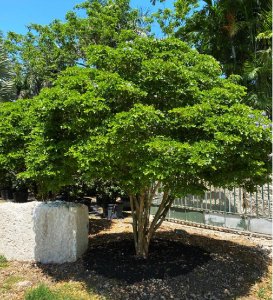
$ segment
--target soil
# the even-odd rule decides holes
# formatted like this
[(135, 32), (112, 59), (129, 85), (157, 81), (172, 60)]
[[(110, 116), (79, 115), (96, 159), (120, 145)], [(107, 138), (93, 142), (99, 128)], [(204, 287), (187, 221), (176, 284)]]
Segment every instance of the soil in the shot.
[[(130, 217), (120, 220), (108, 220), (93, 216), (90, 222), (90, 243), (89, 248), (85, 255), (76, 262), (59, 265), (46, 265), (30, 263), (12, 262), (8, 268), (0, 270), (0, 291), (2, 283), (9, 276), (22, 276), (22, 280), (28, 280), (32, 286), (40, 282), (52, 285), (61, 282), (79, 281), (84, 283), (86, 287), (109, 299), (155, 300), (160, 299), (265, 299), (271, 299), (268, 290), (264, 294), (259, 293), (270, 280), (271, 272), (271, 241), (267, 239), (247, 237), (236, 234), (227, 233), (164, 222), (155, 237), (150, 247), (150, 253), (147, 260), (139, 259), (134, 255), (134, 248), (131, 221)], [(23, 294), (26, 288), (21, 286), (8, 291), (1, 299), (23, 299)]]

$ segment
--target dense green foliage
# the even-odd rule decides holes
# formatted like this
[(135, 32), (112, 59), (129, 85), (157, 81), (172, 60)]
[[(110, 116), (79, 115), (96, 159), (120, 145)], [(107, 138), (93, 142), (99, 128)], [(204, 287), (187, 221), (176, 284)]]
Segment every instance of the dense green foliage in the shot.
[(128, 35), (127, 31), (130, 30), (130, 35), (139, 34), (146, 31), (143, 25), (142, 18), (138, 10), (132, 10), (129, 6), (129, 0), (111, 0), (107, 1), (97, 0), (93, 0), (84, 2), (76, 6), (75, 11), (70, 11), (66, 14), (65, 23), (58, 20), (54, 20), (48, 25), (44, 26), (37, 24), (30, 24), (28, 27), (28, 33), (24, 35), (18, 34), (14, 32), (9, 32), (5, 42), (5, 46), (15, 66), (16, 79), (17, 97), (22, 98), (29, 98), (39, 94), (40, 90), (44, 87), (50, 86), (60, 72), (68, 67), (79, 65), (85, 65), (85, 47), (91, 44), (102, 44), (114, 47), (122, 35)]
[[(208, 183), (216, 185), (250, 185), (255, 177), (255, 182), (264, 180), (268, 171), (267, 156), (270, 152), (269, 128), (254, 125), (256, 121), (266, 126), (270, 122), (258, 112), (242, 104), (245, 94), (245, 89), (235, 83), (233, 77), (226, 79), (221, 78), (220, 66), (212, 57), (200, 55), (185, 44), (175, 39), (156, 40), (152, 38), (138, 38), (133, 41), (125, 41), (115, 48), (104, 46), (90, 46), (88, 50), (89, 63), (97, 68), (70, 68), (63, 72), (52, 88), (46, 88), (32, 101), (23, 100), (1, 106), (1, 166), (11, 174), (38, 182), (41, 190), (56, 191), (63, 185), (72, 184), (76, 177), (83, 173), (90, 178), (103, 178), (107, 180), (117, 180), (128, 193), (135, 189), (139, 191), (146, 185), (158, 180), (174, 184), (174, 190), (188, 192), (188, 185), (198, 189)], [(260, 154), (255, 153), (257, 148), (261, 149)], [(181, 163), (176, 157), (179, 152)], [(75, 157), (80, 160), (80, 168)], [(203, 152), (207, 150), (206, 159)]]
[[(270, 122), (258, 112), (242, 104), (245, 93), (245, 89), (234, 83), (233, 78), (222, 79), (219, 65), (212, 57), (200, 55), (185, 44), (175, 39), (166, 39), (162, 41), (147, 38), (136, 40), (132, 43), (125, 42), (114, 49), (100, 46), (93, 46), (89, 49), (90, 63), (107, 74), (109, 79), (97, 84), (97, 89), (106, 100), (111, 112), (116, 113), (92, 139), (80, 147), (81, 151), (77, 153), (77, 148), (72, 148), (90, 174), (98, 174), (110, 178), (119, 178), (129, 191), (140, 192), (142, 188), (156, 181), (166, 181), (166, 186), (174, 185), (171, 190), (185, 190), (189, 186), (198, 189), (205, 181), (215, 185), (232, 184), (247, 185), (251, 183), (250, 178), (264, 179), (268, 170), (267, 156), (270, 151), (270, 129), (255, 125), (256, 120), (267, 126)], [(253, 153), (260, 142), (262, 150), (254, 160)], [(119, 84), (111, 82), (114, 75), (119, 80)], [(122, 107), (119, 101), (122, 97)], [(248, 118), (252, 113), (254, 118)]]
[(0, 108), (0, 119), (1, 117), (0, 126), (0, 184), (1, 188), (5, 188), (18, 185), (21, 181), (17, 175), (25, 170), (25, 161), (24, 163), (26, 152), (25, 143), (29, 133), (32, 120), (31, 118), (27, 119), (27, 111), (30, 103), (26, 100), (19, 100), (21, 101), (1, 103)]
[(242, 75), (242, 84), (248, 87), (248, 103), (262, 109), (266, 109), (271, 115), (272, 81), (272, 5), (271, 1), (265, 0), (218, 0), (214, 1), (208, 0), (201, 1), (193, 0), (176, 0), (174, 3), (174, 10), (169, 9), (161, 10), (156, 14), (158, 21), (165, 34), (179, 38), (187, 42), (194, 47), (201, 53), (209, 54), (216, 58), (221, 64), (225, 75), (236, 74)]

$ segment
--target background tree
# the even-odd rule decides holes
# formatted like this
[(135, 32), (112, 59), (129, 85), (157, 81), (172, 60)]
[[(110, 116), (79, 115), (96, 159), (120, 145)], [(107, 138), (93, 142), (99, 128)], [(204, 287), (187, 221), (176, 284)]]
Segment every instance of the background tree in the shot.
[(15, 91), (14, 76), (13, 67), (11, 63), (8, 58), (8, 56), (0, 40), (0, 102), (10, 101), (15, 99)]
[(29, 102), (26, 100), (20, 100), (20, 101), (0, 103), (0, 171), (0, 188), (18, 188), (22, 185), (24, 185), (24, 181), (20, 179), (18, 175), (22, 172), (26, 170), (25, 162), (26, 150), (26, 140), (29, 135), (32, 120), (25, 117), (29, 107)]
[[(134, 241), (137, 255), (141, 257), (147, 257), (151, 238), (164, 219), (174, 198), (190, 193), (194, 194), (204, 192), (209, 185), (229, 187), (239, 185), (249, 190), (257, 184), (265, 182), (270, 171), (270, 163), (267, 156), (271, 150), (269, 119), (261, 112), (242, 104), (246, 93), (243, 87), (236, 84), (236, 77), (222, 78), (220, 66), (212, 57), (200, 54), (182, 42), (176, 39), (135, 38), (125, 39), (114, 47), (100, 45), (90, 46), (86, 53), (90, 68), (72, 67), (63, 72), (52, 88), (45, 88), (40, 95), (31, 101), (30, 114), (33, 124), (26, 148), (26, 169), (18, 176), (40, 182), (44, 191), (56, 189), (73, 181), (74, 176), (80, 176), (87, 181), (98, 179), (115, 181), (130, 197), (133, 220)], [(162, 201), (152, 221), (148, 218), (153, 197), (157, 191), (162, 192)]]
[(247, 86), (249, 95), (248, 100), (250, 104), (262, 109), (266, 109), (269, 115), (271, 113), (271, 100), (272, 96), (271, 87), (271, 63), (272, 65), (271, 51), (272, 45), (271, 38), (261, 40), (261, 34), (271, 31), (272, 23), (272, 5), (271, 1), (265, 0), (248, 0), (244, 1), (238, 0), (218, 0), (214, 1), (208, 0), (201, 1), (191, 0), (178, 0), (174, 2), (174, 10), (167, 9), (159, 11), (156, 16), (164, 32), (169, 35), (172, 35), (187, 42), (201, 53), (209, 54), (216, 58), (221, 64), (225, 75), (238, 74), (242, 77), (242, 84)]
[(249, 91), (252, 101), (255, 105), (267, 110), (270, 115), (271, 111), (272, 91), (272, 8), (271, 3), (268, 3), (269, 7), (266, 9), (262, 9), (259, 26), (260, 28), (259, 32), (256, 37), (256, 41), (258, 50), (252, 54), (248, 60), (244, 63), (243, 76), (247, 82), (253, 83), (249, 87)]
[(131, 9), (129, 5), (129, 0), (111, 0), (107, 1), (97, 0), (91, 0), (75, 6), (75, 11), (71, 11), (66, 14), (65, 21), (55, 20), (48, 25), (44, 26), (37, 24), (29, 24), (27, 34), (23, 35), (17, 34), (13, 32), (9, 32), (5, 42), (5, 46), (15, 65), (16, 77), (17, 97), (22, 98), (31, 98), (39, 93), (43, 87), (51, 86), (52, 82), (56, 79), (59, 72), (69, 67), (77, 65), (84, 66), (86, 59), (84, 50), (86, 46), (93, 44), (102, 44), (114, 47), (121, 35), (126, 35), (126, 30), (131, 30), (136, 34), (145, 33), (148, 29), (143, 22), (143, 19), (139, 11)]

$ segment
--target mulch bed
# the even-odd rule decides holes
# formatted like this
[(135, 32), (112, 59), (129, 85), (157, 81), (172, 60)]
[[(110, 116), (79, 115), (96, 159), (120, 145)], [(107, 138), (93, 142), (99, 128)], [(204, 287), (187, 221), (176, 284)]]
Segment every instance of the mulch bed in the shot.
[[(269, 260), (260, 248), (241, 245), (230, 241), (223, 241), (196, 234), (192, 235), (182, 231), (179, 235), (165, 230), (159, 232), (151, 245), (149, 258), (145, 260), (137, 258), (134, 254), (134, 247), (132, 234), (128, 232), (122, 233), (118, 232), (98, 233), (99, 230), (91, 235), (89, 250), (83, 258), (74, 264), (52, 265), (41, 265), (43, 272), (57, 280), (77, 280), (84, 281), (90, 288), (112, 300), (118, 299), (122, 300), (129, 299), (138, 300), (177, 299), (236, 299), (247, 295), (251, 287), (263, 277), (268, 270)], [(102, 220), (103, 226), (99, 226), (100, 221), (96, 221), (99, 229), (110, 228), (109, 222)]]
[(151, 244), (148, 259), (142, 259), (135, 256), (134, 242), (130, 239), (118, 240), (101, 245), (91, 246), (89, 250), (84, 257), (84, 264), (88, 270), (92, 270), (101, 275), (107, 278), (115, 279), (126, 284), (132, 284), (147, 281), (151, 279), (164, 279), (185, 275), (193, 270), (197, 267), (202, 265), (210, 260), (211, 258), (209, 254), (200, 248), (181, 244), (181, 242), (156, 238)]

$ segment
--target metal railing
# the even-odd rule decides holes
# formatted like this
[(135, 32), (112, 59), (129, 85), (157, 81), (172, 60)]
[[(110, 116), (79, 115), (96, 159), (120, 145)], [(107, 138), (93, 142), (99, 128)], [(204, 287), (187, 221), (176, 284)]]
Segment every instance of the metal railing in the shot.
[[(265, 185), (258, 187), (254, 193), (249, 193), (241, 188), (233, 188), (232, 190), (210, 187), (202, 196), (188, 195), (186, 197), (175, 199), (171, 207), (167, 216), (167, 219), (172, 220), (183, 221), (221, 227), (226, 227), (241, 230), (270, 234), (271, 233), (273, 190), (272, 185), (269, 183)], [(162, 195), (158, 194), (154, 199), (151, 214), (155, 213), (156, 210), (162, 199)]]
[[(224, 213), (228, 213), (238, 215), (244, 215), (248, 216), (268, 218), (272, 218), (272, 185), (268, 183), (265, 186), (257, 187), (257, 191), (253, 193), (247, 193), (244, 189), (240, 188), (233, 188), (232, 190), (210, 187), (210, 189), (201, 196), (188, 195), (183, 198), (176, 199), (171, 207), (188, 208), (194, 210)], [(154, 203), (160, 203), (161, 200), (159, 196)]]

